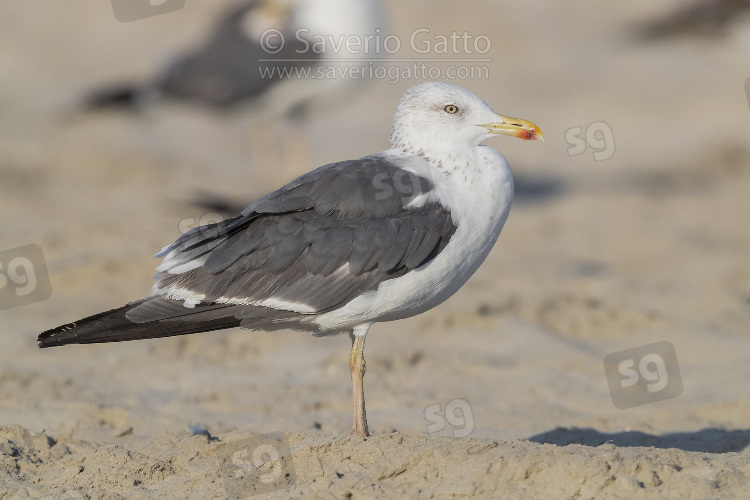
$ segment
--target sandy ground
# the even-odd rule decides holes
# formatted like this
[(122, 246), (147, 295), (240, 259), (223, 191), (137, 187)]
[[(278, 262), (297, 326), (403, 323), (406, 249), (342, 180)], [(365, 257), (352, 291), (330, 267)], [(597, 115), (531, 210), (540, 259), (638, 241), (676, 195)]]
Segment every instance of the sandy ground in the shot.
[[(722, 38), (682, 37), (646, 42), (635, 38), (636, 26), (669, 13), (681, 3), (569, 1), (557, 7), (538, 2), (389, 2), (391, 30), (406, 42), (415, 29), (489, 36), (489, 78), (453, 81), (479, 94), (499, 112), (532, 120), (544, 130), (545, 144), (503, 138), (490, 143), (507, 155), (518, 180), (517, 198), (498, 245), (474, 278), (442, 307), (408, 320), (374, 326), (368, 338), (366, 392), (372, 439), (345, 436), (351, 424), (348, 339), (233, 331), (141, 342), (38, 350), (34, 338), (41, 331), (146, 295), (157, 260), (150, 256), (206, 214), (188, 202), (201, 189), (248, 201), (299, 173), (326, 162), (362, 156), (386, 148), (392, 112), (400, 94), (417, 80), (373, 81), (346, 103), (311, 118), (311, 163), (280, 171), (252, 163), (247, 115), (225, 116), (163, 104), (138, 114), (112, 112), (71, 118), (70, 111), (85, 90), (100, 83), (143, 77), (175, 51), (194, 42), (225, 3), (188, 3), (181, 11), (126, 24), (115, 21), (109, 2), (7, 0), (0, 5), (0, 264), (8, 265), (8, 251), (34, 243), (42, 249), (52, 289), (48, 299), (0, 310), (0, 498), (483, 498), (746, 498), (750, 479), (750, 364), (750, 265), (750, 146), (747, 142), (750, 113), (743, 86), (749, 76), (750, 24), (739, 16)], [(604, 362), (632, 348), (636, 376), (665, 384), (679, 395), (665, 400), (661, 390), (626, 394), (609, 387)], [(565, 130), (604, 121), (611, 130), (603, 160), (596, 161), (592, 149), (571, 157)], [(637, 361), (654, 352), (665, 360), (662, 373)], [(674, 360), (650, 345), (671, 342)], [(645, 395), (653, 402), (633, 406), (631, 398)], [(394, 57), (415, 57), (407, 47)]]

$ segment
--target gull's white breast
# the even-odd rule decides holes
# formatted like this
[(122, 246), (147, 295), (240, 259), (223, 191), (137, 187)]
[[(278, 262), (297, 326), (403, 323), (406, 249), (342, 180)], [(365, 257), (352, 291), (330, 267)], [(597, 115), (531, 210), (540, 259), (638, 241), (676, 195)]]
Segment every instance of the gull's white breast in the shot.
[(316, 317), (313, 321), (325, 329), (347, 328), (365, 323), (397, 320), (424, 312), (436, 306), (454, 294), (476, 271), (492, 249), (508, 216), (513, 196), (513, 178), (507, 162), (501, 153), (489, 147), (479, 146), (467, 150), (436, 167), (423, 160), (406, 162), (409, 169), (420, 175), (428, 176), (435, 185), (435, 190), (428, 195), (431, 200), (437, 200), (450, 210), (456, 230), (446, 247), (430, 262), (398, 278), (382, 282), (376, 290), (357, 297), (341, 308)]

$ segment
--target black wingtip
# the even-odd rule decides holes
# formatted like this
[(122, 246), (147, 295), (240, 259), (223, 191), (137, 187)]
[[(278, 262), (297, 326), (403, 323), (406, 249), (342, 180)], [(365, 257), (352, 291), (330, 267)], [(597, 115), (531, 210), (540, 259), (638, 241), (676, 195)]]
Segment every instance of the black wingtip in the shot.
[(64, 345), (66, 344), (60, 339), (56, 337), (56, 335), (72, 330), (77, 326), (76, 323), (70, 323), (56, 328), (45, 331), (39, 334), (37, 340), (39, 349)]
[[(165, 299), (151, 297), (130, 303), (119, 308), (97, 314), (41, 333), (38, 337), (39, 347), (43, 348), (74, 344), (105, 343), (149, 339), (191, 334), (240, 326), (241, 322), (235, 315), (237, 306), (224, 304), (218, 304), (186, 309), (181, 302), (174, 303)], [(166, 310), (166, 314), (156, 314), (150, 319), (142, 321), (129, 319), (129, 312), (148, 301), (161, 301), (161, 308), (155, 307), (156, 312)]]
[(103, 325), (103, 320), (108, 320), (115, 319), (120, 321), (108, 321), (109, 325), (113, 326), (125, 320), (125, 313), (148, 299), (142, 299), (118, 308), (93, 315), (74, 322), (65, 324), (60, 326), (43, 332), (39, 334), (37, 339), (39, 348), (55, 347), (73, 343), (86, 343), (97, 342), (96, 337), (91, 334), (98, 333)]

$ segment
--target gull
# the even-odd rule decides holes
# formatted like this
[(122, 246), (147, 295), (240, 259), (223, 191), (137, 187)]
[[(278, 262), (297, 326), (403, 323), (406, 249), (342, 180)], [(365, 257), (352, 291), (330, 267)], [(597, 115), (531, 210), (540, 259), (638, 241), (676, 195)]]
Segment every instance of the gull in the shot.
[(484, 101), (461, 87), (429, 81), (406, 90), (395, 111), (390, 149), (361, 158), (325, 165), (258, 199), (232, 218), (190, 230), (157, 254), (162, 259), (150, 297), (41, 333), (38, 338), (40, 347), (121, 341), (181, 335), (235, 327), (268, 331), (292, 329), (320, 336), (346, 333), (351, 337), (350, 370), (353, 387), (353, 434), (368, 437), (363, 380), (365, 371), (364, 344), (373, 323), (398, 320), (420, 314), (442, 303), (459, 289), (481, 265), (493, 247), (508, 216), (513, 196), (513, 177), (507, 161), (499, 151), (480, 143), (498, 134), (528, 139), (543, 139), (540, 129), (531, 122), (496, 114)]
[[(138, 106), (159, 98), (167, 98), (217, 109), (231, 109), (242, 102), (251, 102), (255, 108), (275, 116), (298, 113), (323, 94), (338, 94), (343, 88), (358, 84), (362, 79), (336, 78), (321, 78), (331, 72), (319, 73), (313, 70), (320, 66), (342, 65), (355, 58), (358, 67), (379, 55), (374, 41), (367, 46), (355, 44), (351, 53), (347, 48), (352, 40), (361, 44), (369, 39), (380, 40), (383, 36), (384, 15), (381, 0), (245, 0), (236, 4), (225, 13), (202, 45), (178, 55), (149, 82), (115, 85), (92, 92), (85, 103), (88, 108)], [(340, 96), (330, 95), (331, 102), (339, 101)]]
[[(84, 100), (83, 106), (85, 110), (120, 109), (139, 110), (159, 101), (177, 102), (218, 111), (244, 110), (253, 120), (251, 136), (253, 154), (258, 165), (284, 167), (278, 153), (289, 153), (289, 164), (304, 163), (309, 156), (309, 140), (298, 140), (309, 135), (304, 127), (311, 112), (345, 102), (347, 97), (363, 87), (368, 80), (359, 73), (350, 78), (350, 69), (369, 69), (381, 49), (377, 42), (384, 38), (384, 9), (381, 0), (242, 0), (225, 13), (201, 45), (176, 56), (149, 81), (111, 85), (91, 92)], [(268, 125), (279, 123), (278, 131)]]

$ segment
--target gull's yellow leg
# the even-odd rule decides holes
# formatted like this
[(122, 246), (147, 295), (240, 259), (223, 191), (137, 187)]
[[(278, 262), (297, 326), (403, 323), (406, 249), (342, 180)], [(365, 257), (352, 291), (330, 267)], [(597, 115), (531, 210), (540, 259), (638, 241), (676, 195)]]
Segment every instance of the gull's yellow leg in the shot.
[(365, 362), (363, 353), (365, 338), (370, 326), (370, 325), (356, 327), (350, 335), (352, 342), (352, 349), (350, 355), (350, 370), (353, 387), (353, 402), (354, 408), (352, 434), (365, 437), (369, 436), (366, 415), (363, 381), (365, 370)]

